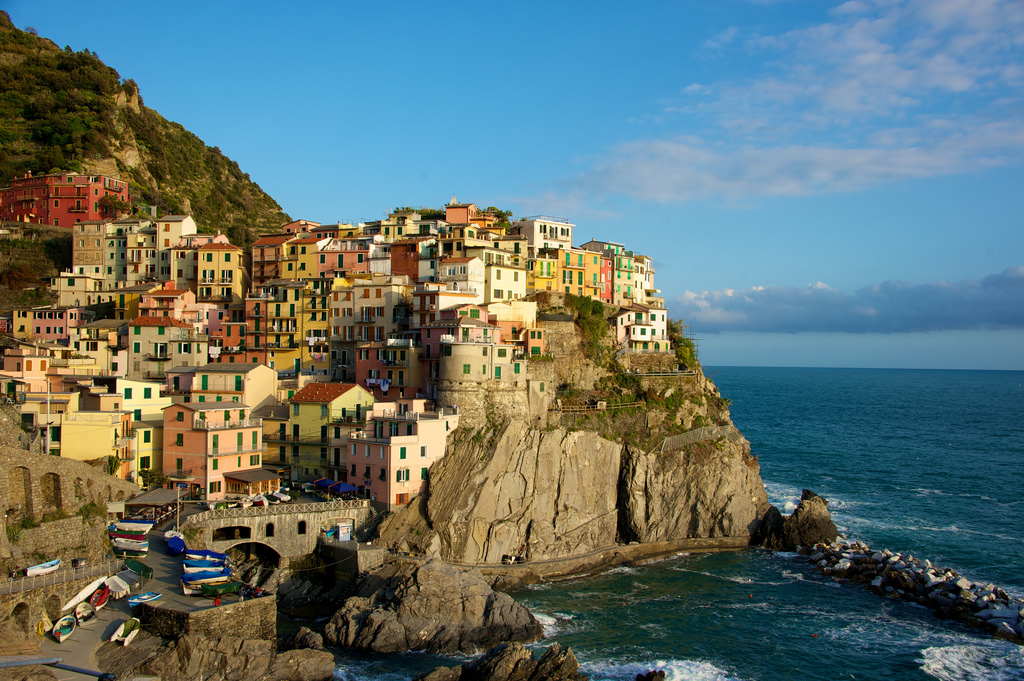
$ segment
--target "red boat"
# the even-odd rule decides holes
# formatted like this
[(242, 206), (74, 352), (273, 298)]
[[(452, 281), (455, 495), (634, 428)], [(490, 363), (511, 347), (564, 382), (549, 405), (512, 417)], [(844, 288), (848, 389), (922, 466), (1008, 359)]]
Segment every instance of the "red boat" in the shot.
[(111, 592), (109, 587), (105, 584), (98, 589), (89, 597), (89, 602), (94, 608), (97, 611), (104, 607), (107, 603), (110, 597)]
[(146, 539), (146, 533), (136, 533), (114, 532), (112, 531), (107, 533), (111, 539), (128, 539), (142, 541)]

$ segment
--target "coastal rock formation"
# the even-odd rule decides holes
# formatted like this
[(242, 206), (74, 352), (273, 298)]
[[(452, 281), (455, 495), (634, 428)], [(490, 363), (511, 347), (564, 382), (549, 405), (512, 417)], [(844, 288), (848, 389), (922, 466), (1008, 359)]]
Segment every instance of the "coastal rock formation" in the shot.
[(617, 518), (615, 483), (619, 473), (621, 446), (589, 431), (569, 432), (560, 429), (542, 430), (529, 427), (524, 421), (512, 421), (484, 441), (481, 433), (453, 438), (448, 454), (431, 470), (431, 488), (427, 509), (435, 534), (428, 551), (450, 562), (467, 564), (500, 563), (504, 555), (528, 555), (531, 561), (579, 555), (615, 543)]
[(620, 534), (623, 541), (651, 542), (694, 537), (706, 538), (748, 536), (756, 529), (758, 520), (769, 506), (756, 459), (750, 455), (750, 443), (732, 426), (702, 429), (680, 437), (666, 439), (664, 448), (650, 452), (641, 452), (627, 446), (624, 451), (618, 491), (621, 514)]
[(469, 663), (451, 668), (441, 667), (427, 674), (416, 677), (415, 681), (586, 681), (588, 677), (578, 673), (578, 662), (570, 647), (564, 650), (557, 644), (552, 644), (539, 660), (533, 659), (531, 653), (518, 643), (497, 645), (480, 657)]
[(540, 638), (543, 629), (529, 611), (506, 594), (493, 591), (477, 570), (457, 568), (435, 560), (416, 568), (409, 574), (383, 582), (365, 579), (357, 595), (347, 599), (344, 606), (334, 614), (324, 630), (328, 644), (382, 653), (422, 650), (446, 653), (486, 648), (502, 642), (513, 641), (531, 642)]
[(755, 536), (755, 543), (777, 550), (793, 550), (801, 546), (813, 546), (817, 544), (829, 544), (838, 537), (838, 531), (831, 518), (827, 500), (811, 491), (806, 489), (802, 491), (801, 501), (791, 516), (784, 518), (774, 506), (770, 507), (764, 516)]
[(818, 544), (807, 558), (826, 575), (866, 584), (877, 594), (897, 599), (908, 600), (932, 609), (938, 617), (955, 620), (990, 631), (996, 636), (1024, 645), (1024, 599), (1012, 597), (996, 585), (975, 583), (952, 570), (935, 566), (931, 562), (885, 549), (877, 552), (861, 542)]

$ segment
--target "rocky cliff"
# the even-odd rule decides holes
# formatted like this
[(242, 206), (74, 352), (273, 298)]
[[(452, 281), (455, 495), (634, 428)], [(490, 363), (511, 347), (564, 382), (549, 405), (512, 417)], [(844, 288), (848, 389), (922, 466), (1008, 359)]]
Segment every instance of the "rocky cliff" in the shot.
[[(607, 437), (593, 430), (577, 430), (572, 427), (536, 427), (519, 420), (496, 422), (474, 430), (458, 429), (450, 438), (448, 454), (431, 469), (427, 502), (410, 505), (382, 527), (382, 540), (402, 550), (421, 551), (449, 562), (474, 565), (500, 563), (504, 556), (520, 556), (530, 561), (575, 558), (597, 550), (628, 542), (661, 542), (693, 538), (749, 538), (769, 506), (757, 463), (745, 438), (731, 424), (721, 406), (715, 416), (716, 425), (686, 429), (706, 419), (707, 395), (718, 396), (710, 382), (688, 380), (692, 399), (680, 401), (678, 408), (648, 407), (618, 416), (608, 416), (601, 428)], [(661, 386), (662, 394), (679, 388)]]

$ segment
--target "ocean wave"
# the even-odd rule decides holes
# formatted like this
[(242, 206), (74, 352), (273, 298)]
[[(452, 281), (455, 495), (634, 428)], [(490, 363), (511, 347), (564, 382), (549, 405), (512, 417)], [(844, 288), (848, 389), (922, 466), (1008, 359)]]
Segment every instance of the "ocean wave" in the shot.
[(541, 625), (543, 629), (545, 639), (550, 639), (562, 634), (571, 633), (582, 631), (587, 628), (586, 624), (576, 619), (574, 615), (556, 612), (550, 614), (537, 612), (533, 612), (534, 617)]
[(617, 566), (607, 571), (605, 574), (615, 575), (618, 574), (628, 574), (633, 575), (638, 573), (639, 569), (635, 567), (622, 565), (623, 566)]
[(923, 657), (918, 660), (922, 670), (931, 677), (945, 681), (998, 681), (1021, 678), (1024, 673), (1024, 649), (1014, 644), (996, 641), (969, 645), (933, 646), (921, 651)]
[(653, 670), (661, 670), (665, 671), (667, 681), (739, 681), (739, 677), (731, 675), (726, 671), (710, 663), (697, 660), (656, 660), (648, 663), (624, 662), (613, 660), (581, 662), (581, 671), (593, 681), (619, 681), (632, 678)]

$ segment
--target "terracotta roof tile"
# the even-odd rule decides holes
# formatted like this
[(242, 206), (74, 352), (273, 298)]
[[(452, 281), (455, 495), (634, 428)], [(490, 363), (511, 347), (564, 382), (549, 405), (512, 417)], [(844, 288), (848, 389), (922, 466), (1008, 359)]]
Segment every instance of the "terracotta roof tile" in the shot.
[(172, 326), (180, 328), (194, 329), (193, 325), (183, 321), (169, 317), (141, 316), (130, 322), (127, 326), (136, 327), (165, 327)]
[(305, 386), (289, 400), (292, 402), (321, 403), (329, 403), (350, 390), (359, 387), (355, 384), (347, 383), (310, 383)]

